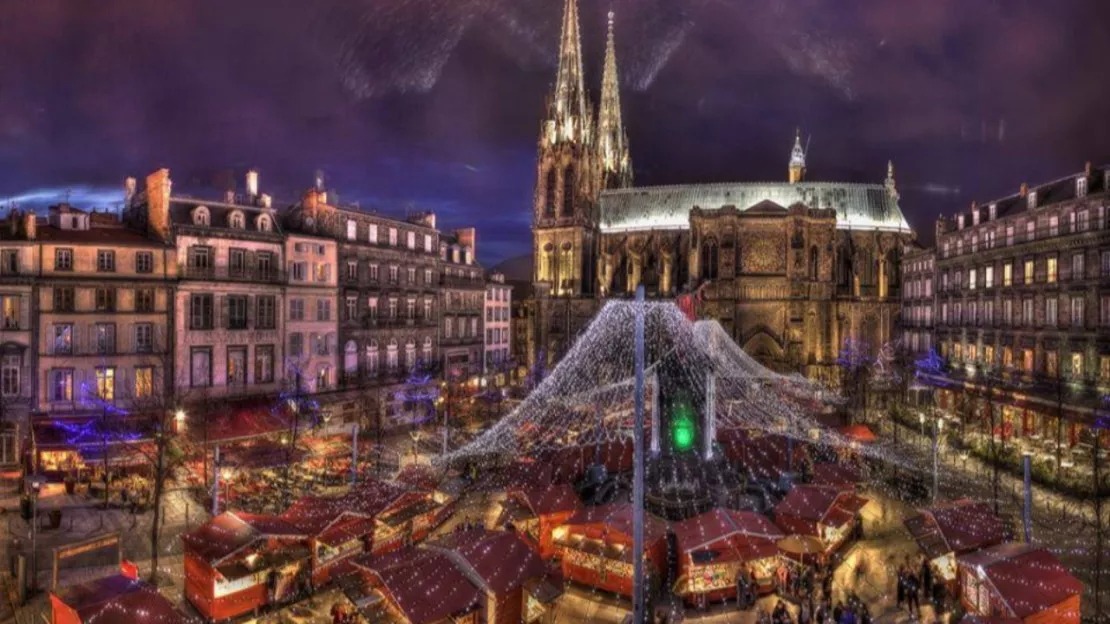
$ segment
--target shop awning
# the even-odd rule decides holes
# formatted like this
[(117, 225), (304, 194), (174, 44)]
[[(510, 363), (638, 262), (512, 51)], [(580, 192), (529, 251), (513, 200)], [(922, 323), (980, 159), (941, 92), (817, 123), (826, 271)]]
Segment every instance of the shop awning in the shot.
[(839, 428), (838, 432), (843, 436), (849, 440), (866, 444), (872, 443), (876, 441), (877, 437), (867, 425), (858, 423)]
[(186, 429), (189, 436), (197, 443), (205, 443), (209, 446), (282, 433), (291, 430), (291, 413), (286, 403), (272, 400), (236, 402), (217, 405), (203, 406), (187, 411)]
[(986, 503), (962, 499), (921, 510), (920, 514), (907, 519), (904, 523), (921, 549), (932, 559), (949, 552), (961, 554), (1001, 543), (1007, 539), (1007, 529), (1005, 523), (993, 513), (991, 506)]
[[(585, 507), (573, 515), (564, 525), (568, 526), (597, 525), (619, 533), (631, 540), (633, 532), (633, 516), (631, 504), (608, 504), (594, 507)], [(648, 545), (666, 537), (668, 526), (666, 522), (648, 513), (644, 513), (644, 543)]]
[[(478, 605), (481, 593), (453, 563), (447, 554), (435, 550), (411, 547), (382, 557), (363, 555), (354, 560), (355, 565), (371, 574), (380, 583), (383, 594), (390, 600), (411, 624), (426, 624), (443, 621), (450, 617), (464, 613)], [(434, 599), (429, 599), (429, 588), (434, 588)]]
[(451, 550), (465, 560), (484, 590), (503, 595), (524, 585), (528, 580), (545, 578), (547, 566), (535, 551), (518, 535), (512, 532), (488, 531), (479, 529), (448, 535), (434, 544), (437, 549)]
[(82, 622), (94, 622), (106, 624), (180, 624), (186, 621), (182, 614), (154, 587), (145, 582), (122, 575), (108, 577), (70, 586), (52, 592), (51, 601), (60, 603), (74, 611)]
[(129, 444), (152, 440), (144, 420), (116, 415), (109, 415), (108, 419), (98, 418), (60, 419), (40, 420), (32, 424), (32, 434), (35, 447), (39, 450), (76, 450), (88, 448)]
[[(107, 450), (108, 464), (113, 467), (135, 467), (152, 465), (156, 458), (157, 450), (153, 443), (144, 443), (138, 446), (132, 444), (122, 445), (110, 445)], [(80, 447), (78, 453), (85, 464), (103, 465), (106, 450), (101, 445)]]

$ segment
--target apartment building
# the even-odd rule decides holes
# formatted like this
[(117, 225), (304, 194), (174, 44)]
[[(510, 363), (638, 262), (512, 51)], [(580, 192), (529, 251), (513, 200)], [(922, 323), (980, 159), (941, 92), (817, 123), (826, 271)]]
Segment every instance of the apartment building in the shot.
[(486, 283), (484, 325), (485, 336), (483, 370), (483, 375), (487, 377), (489, 383), (496, 386), (504, 386), (512, 376), (511, 321), (512, 286), (506, 284), (504, 275), (496, 272), (490, 274)]
[(287, 232), (285, 243), (286, 271), (287, 285), (285, 295), (286, 366), (300, 373), (302, 380), (302, 389), (315, 394), (337, 389), (339, 373), (337, 268), (338, 264), (337, 245), (335, 239), (292, 232)]
[[(1017, 194), (984, 203), (973, 203), (970, 210), (937, 221), (937, 255), (933, 280), (938, 293), (933, 315), (939, 354), (950, 363), (949, 371), (928, 376), (936, 384), (940, 405), (953, 408), (959, 394), (991, 382), (1004, 401), (1002, 429), (1018, 436), (1039, 436), (1054, 440), (1062, 429), (1067, 439), (1056, 441), (1073, 447), (1092, 435), (1090, 427), (1110, 385), (1110, 211), (1110, 170), (1096, 170), (1088, 164), (1084, 171), (1036, 187), (1022, 184)], [(1057, 414), (1062, 415), (1067, 427), (1057, 427)]]
[(437, 255), (440, 243), (433, 213), (422, 213), (403, 220), (329, 203), (329, 196), (320, 179), (285, 216), (288, 230), (331, 239), (337, 245), (337, 315), (339, 388), (348, 399), (334, 410), (348, 418), (370, 415), (387, 429), (427, 418), (433, 406), (424, 398), (434, 387), (438, 350), (437, 329), (439, 317)]
[[(126, 202), (128, 219), (146, 227), (152, 237), (175, 245), (178, 281), (173, 315), (175, 387), (185, 400), (238, 399), (272, 395), (293, 384), (300, 369), (285, 360), (283, 293), (285, 287), (284, 264), (285, 239), (269, 196), (259, 193), (259, 174), (253, 170), (247, 173), (244, 195), (228, 191), (222, 199), (208, 200), (173, 194), (169, 169), (161, 169), (147, 176), (143, 192), (130, 192)], [(129, 190), (135, 182), (128, 180)]]
[(916, 355), (924, 355), (934, 348), (933, 314), (935, 305), (934, 279), (936, 255), (932, 248), (911, 247), (907, 251), (901, 261), (902, 279), (902, 307), (900, 315), (901, 338), (904, 348)]
[(476, 381), (483, 372), (484, 335), (483, 321), (485, 305), (485, 282), (483, 268), (476, 262), (476, 232), (473, 227), (456, 230), (453, 236), (445, 237), (439, 248), (440, 256), (442, 319), (440, 342), (444, 376), (449, 381), (468, 382)]

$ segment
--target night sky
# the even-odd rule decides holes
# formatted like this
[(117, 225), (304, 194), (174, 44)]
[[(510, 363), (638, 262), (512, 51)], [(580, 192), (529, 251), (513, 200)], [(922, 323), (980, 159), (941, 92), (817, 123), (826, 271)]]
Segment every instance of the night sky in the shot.
[[(262, 189), (286, 204), (295, 200), (319, 167), (343, 200), (397, 214), (409, 209), (433, 209), (444, 227), (479, 226), (479, 256), (487, 265), (527, 252), (536, 141), (544, 98), (553, 79), (562, 0), (188, 0), (36, 1), (0, 3), (0, 202), (40, 207), (65, 196), (80, 207), (118, 206), (122, 178), (169, 166), (179, 190), (212, 195), (251, 165), (261, 169)], [(1016, 190), (1022, 181), (1042, 182), (1110, 160), (1110, 18), (1105, 1), (1055, 0), (614, 0), (626, 119), (638, 184), (784, 179), (795, 125), (811, 138), (809, 179), (880, 182), (888, 157), (894, 159), (905, 212), (922, 239), (931, 241), (934, 216)], [(598, 95), (608, 0), (580, 0), (589, 89)]]

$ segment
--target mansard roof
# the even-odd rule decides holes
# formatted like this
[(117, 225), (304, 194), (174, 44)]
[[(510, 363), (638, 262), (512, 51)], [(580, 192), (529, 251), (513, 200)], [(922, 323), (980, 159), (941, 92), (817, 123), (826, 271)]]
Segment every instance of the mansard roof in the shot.
[(689, 229), (689, 212), (695, 207), (715, 209), (731, 205), (744, 212), (769, 201), (784, 207), (800, 203), (815, 209), (835, 209), (837, 214), (837, 228), (844, 230), (877, 230), (910, 233), (911, 229), (898, 204), (897, 198), (882, 185), (827, 182), (804, 182), (793, 184), (785, 182), (742, 182), (646, 187), (604, 191), (600, 199), (601, 229), (605, 233), (657, 229)]

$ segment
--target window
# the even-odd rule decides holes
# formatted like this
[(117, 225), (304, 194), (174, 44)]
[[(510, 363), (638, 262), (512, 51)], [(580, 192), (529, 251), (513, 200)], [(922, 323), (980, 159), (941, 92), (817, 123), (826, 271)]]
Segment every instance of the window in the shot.
[(135, 367), (134, 388), (134, 394), (135, 398), (147, 398), (153, 396), (154, 386), (154, 370), (152, 366)]
[(444, 322), (444, 337), (447, 339), (451, 339), (453, 336), (453, 317), (445, 317)]
[(1105, 328), (1110, 327), (1110, 295), (1103, 295), (1100, 299), (1100, 326)]
[(424, 251), (427, 253), (432, 253), (433, 249), (433, 240), (431, 235), (425, 234), (424, 237)]
[(406, 318), (410, 320), (415, 319), (415, 299), (409, 297), (406, 301)]
[(994, 266), (987, 266), (984, 270), (984, 284), (985, 288), (993, 288), (994, 284)]
[(73, 369), (55, 369), (50, 372), (50, 400), (58, 402), (73, 401)]
[(315, 388), (317, 391), (326, 390), (329, 385), (330, 367), (323, 365), (318, 368), (316, 378), (316, 383)]
[(1100, 275), (1103, 277), (1110, 277), (1110, 250), (1105, 250), (1100, 253)]
[(378, 226), (375, 224), (370, 224), (368, 230), (368, 241), (373, 244), (378, 243)]
[(1015, 229), (1013, 225), (1006, 225), (1006, 246), (1014, 246), (1014, 241)]
[(397, 309), (398, 307), (396, 298), (390, 298), (388, 302), (388, 318), (391, 320), (395, 320), (397, 317)]
[(1051, 378), (1055, 378), (1059, 373), (1058, 351), (1053, 350), (1045, 352), (1045, 375)]
[(427, 320), (431, 320), (432, 316), (432, 302), (431, 298), (425, 298), (423, 302), (423, 319)]
[(209, 294), (193, 294), (190, 299), (190, 329), (199, 330), (209, 330), (213, 328), (214, 317), (213, 302), (213, 295)]
[(369, 264), (369, 279), (375, 282), (379, 280), (379, 265), (375, 264)]
[(1084, 361), (1083, 354), (1079, 352), (1071, 353), (1071, 371), (1073, 379), (1081, 379), (1084, 374)]
[(3, 329), (19, 329), (20, 323), (20, 296), (4, 296), (0, 298), (0, 312), (3, 316), (2, 321), (3, 325)]
[(1023, 325), (1031, 327), (1034, 323), (1033, 300), (1029, 298), (1022, 300), (1022, 315)]
[(424, 285), (430, 285), (433, 283), (432, 270), (430, 269), (424, 269)]
[(477, 317), (473, 317), (469, 320), (471, 321), (470, 326), (470, 336), (479, 336), (478, 323), (479, 319)]
[(155, 307), (154, 303), (155, 299), (155, 294), (153, 289), (145, 288), (135, 290), (135, 311), (147, 313), (153, 312)]
[(210, 214), (207, 208), (203, 206), (198, 206), (193, 210), (193, 214), (192, 216), (194, 225), (203, 226), (208, 226), (210, 223)]
[(406, 247), (411, 250), (416, 249), (415, 232), (406, 232)]
[(373, 322), (377, 320), (378, 316), (378, 299), (375, 297), (369, 297), (368, 300), (368, 310), (367, 310), (369, 319)]
[(1049, 257), (1046, 262), (1047, 270), (1047, 283), (1056, 283), (1058, 274), (1058, 262), (1056, 257)]
[(994, 312), (993, 308), (994, 300), (988, 300), (983, 303), (983, 322), (990, 324), (994, 324)]
[(55, 250), (55, 271), (73, 271), (73, 250), (60, 248)]
[(1089, 228), (1090, 214), (1088, 210), (1084, 209), (1078, 213), (1078, 226), (1077, 228), (1079, 232), (1086, 232)]
[(357, 221), (350, 219), (346, 223), (347, 233), (347, 239), (351, 241), (357, 240)]
[(248, 325), (248, 300), (246, 295), (230, 295), (226, 297), (227, 313), (227, 324), (226, 328), (230, 330), (240, 330), (247, 329)]
[(116, 293), (114, 288), (97, 288), (95, 292), (95, 306), (97, 311), (114, 311), (115, 309)]
[(1035, 240), (1035, 221), (1031, 219), (1025, 222), (1026, 231), (1026, 235), (1025, 240), (1027, 242)]
[(140, 323), (135, 325), (134, 345), (136, 353), (149, 353), (153, 352), (153, 324), (149, 323)]
[(273, 382), (274, 378), (274, 345), (262, 345), (255, 347), (255, 378), (254, 380), (256, 384)]
[(392, 338), (387, 348), (387, 367), (390, 372), (395, 372), (398, 367), (398, 346), (395, 339)]
[(357, 281), (358, 277), (358, 264), (356, 260), (351, 260), (346, 262), (347, 270), (347, 281)]
[(188, 268), (190, 272), (206, 274), (212, 268), (212, 252), (210, 247), (202, 246), (191, 246), (188, 252)]
[(317, 299), (317, 306), (316, 321), (331, 321), (331, 307), (330, 305), (331, 301), (327, 299)]
[(397, 229), (390, 227), (388, 233), (389, 246), (397, 246), (398, 242), (398, 236)]
[(1003, 301), (1003, 324), (1007, 326), (1013, 326), (1013, 309), (1012, 300), (1007, 299)]
[(977, 253), (979, 249), (978, 240), (978, 235), (973, 235), (971, 239), (971, 245), (972, 253)]
[(228, 347), (227, 358), (226, 385), (231, 386), (245, 386), (247, 379), (246, 369), (247, 357), (247, 347), (243, 346)]
[(99, 367), (95, 369), (97, 398), (104, 401), (113, 401), (115, 397), (115, 367)]
[(1065, 233), (1073, 233), (1077, 231), (1076, 224), (1076, 214), (1074, 211), (1070, 211), (1067, 213), (1068, 221), (1068, 228)]
[(73, 312), (75, 308), (75, 302), (74, 289), (71, 287), (57, 287), (53, 289), (53, 307), (55, 312)]
[(317, 283), (324, 283), (330, 281), (330, 264), (326, 263), (314, 263), (314, 278)]
[(1081, 199), (1087, 195), (1088, 180), (1087, 180), (1086, 176), (1081, 176), (1076, 179), (1076, 196)]
[(1049, 327), (1054, 327), (1057, 325), (1059, 316), (1058, 313), (1058, 300), (1054, 297), (1050, 297), (1045, 299), (1045, 324)]
[(989, 345), (984, 346), (983, 353), (983, 362), (989, 366), (993, 366), (994, 362), (994, 347)]
[(232, 229), (245, 229), (245, 217), (243, 213), (239, 211), (233, 211), (229, 217), (229, 227)]
[(272, 223), (268, 215), (263, 214), (257, 217), (257, 226), (259, 231), (264, 232), (270, 232), (272, 228)]
[(398, 284), (399, 267), (396, 265), (389, 265), (389, 284)]
[(1071, 323), (1073, 327), (1082, 328), (1084, 325), (1084, 314), (1085, 308), (1083, 296), (1075, 296), (1071, 298)]
[(305, 317), (305, 301), (302, 299), (291, 299), (289, 302), (289, 320), (294, 321), (303, 321)]
[(313, 334), (313, 340), (315, 344), (315, 353), (321, 356), (325, 356), (331, 353), (328, 336)]
[(1026, 260), (1024, 264), (1024, 274), (1023, 276), (1025, 284), (1032, 284), (1034, 280), (1034, 260)]
[(345, 300), (345, 320), (357, 320), (357, 298), (353, 296), (348, 296)]
[(112, 250), (97, 250), (97, 272), (115, 272), (115, 252)]
[(1106, 382), (1110, 381), (1110, 356), (1099, 356), (1099, 380), (1105, 383)]
[(963, 239), (958, 239), (957, 242), (957, 255), (962, 255), (963, 253)]
[(378, 343), (372, 339), (366, 348), (366, 354), (367, 376), (376, 376), (378, 370), (379, 358), (379, 354)]
[(135, 261), (135, 271), (138, 273), (153, 273), (154, 267), (154, 258), (152, 252), (144, 252), (136, 252)]
[(276, 328), (276, 297), (272, 295), (260, 295), (255, 297), (256, 307), (256, 319), (255, 328), (262, 330), (271, 330)]
[(1072, 256), (1071, 279), (1074, 280), (1083, 280), (1085, 277), (1085, 255), (1082, 253), (1077, 253)]
[(273, 269), (274, 265), (273, 260), (273, 254), (270, 252), (261, 252), (256, 252), (255, 259), (257, 275), (258, 279), (265, 280), (273, 280), (276, 276)]
[(1013, 264), (1010, 262), (1006, 262), (1003, 267), (1003, 286), (1008, 287), (1012, 286), (1013, 280)]
[(1022, 371), (1030, 375), (1033, 373), (1034, 357), (1034, 353), (1032, 349), (1022, 349)]
[(977, 269), (973, 268), (969, 270), (968, 277), (969, 290), (975, 290), (977, 285)]
[(1002, 349), (1002, 368), (1009, 369), (1013, 364), (1013, 352), (1012, 347), (1004, 346)]
[(55, 354), (73, 354), (73, 324), (55, 324), (54, 329), (53, 342)]
[(307, 276), (308, 266), (306, 262), (296, 262), (292, 264), (292, 279), (295, 281), (307, 281)]
[(1032, 211), (1037, 205), (1037, 191), (1029, 191), (1027, 195), (1027, 208)]
[(1051, 215), (1049, 218), (1049, 236), (1059, 236), (1059, 215)]
[(407, 283), (411, 285), (416, 284), (416, 269), (413, 267), (408, 267), (406, 272), (407, 274)]
[(299, 357), (303, 355), (304, 351), (304, 335), (298, 332), (290, 333), (289, 355), (293, 357)]
[(229, 249), (229, 276), (242, 277), (246, 272), (246, 250), (235, 248)]
[(211, 355), (211, 348), (207, 347), (192, 347), (190, 355), (190, 382), (192, 387), (207, 387), (211, 385), (211, 372), (212, 368)]
[(98, 354), (114, 354), (116, 349), (115, 330), (115, 325), (108, 323), (99, 323), (94, 326), (94, 336), (95, 352)]
[(14, 397), (20, 394), (21, 365), (20, 356), (16, 355), (5, 355), (0, 363), (0, 395), (7, 397)]

